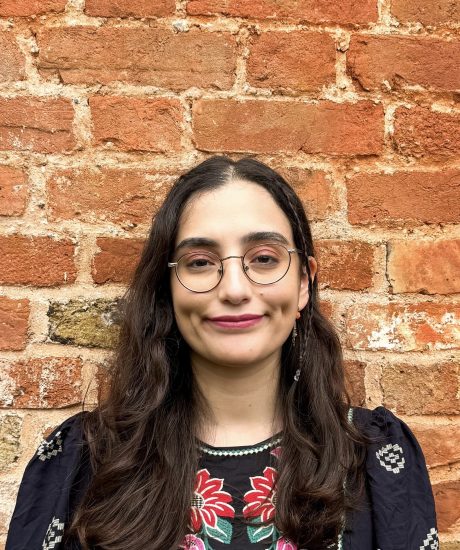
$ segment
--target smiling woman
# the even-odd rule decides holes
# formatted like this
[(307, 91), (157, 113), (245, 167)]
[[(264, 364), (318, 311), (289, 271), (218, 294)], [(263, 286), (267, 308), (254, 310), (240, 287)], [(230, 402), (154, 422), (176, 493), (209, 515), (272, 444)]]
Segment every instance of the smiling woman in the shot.
[(49, 436), (25, 470), (8, 536), (6, 550), (59, 548), (123, 550), (192, 548), (202, 550), (299, 549), (414, 550), (438, 548), (434, 503), (423, 454), (409, 427), (384, 407), (369, 410), (351, 406), (345, 387), (342, 354), (339, 338), (319, 307), (317, 265), (309, 222), (298, 196), (281, 176), (261, 162), (246, 157), (236, 162), (222, 155), (205, 161), (178, 178), (155, 218), (132, 283), (126, 292), (122, 330), (112, 365), (109, 392), (95, 410), (71, 416)]

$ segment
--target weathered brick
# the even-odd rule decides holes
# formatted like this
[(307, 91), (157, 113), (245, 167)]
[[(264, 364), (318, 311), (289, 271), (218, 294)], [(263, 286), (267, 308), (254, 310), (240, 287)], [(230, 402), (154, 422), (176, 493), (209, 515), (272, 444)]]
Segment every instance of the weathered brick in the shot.
[(457, 425), (439, 425), (427, 426), (411, 422), (410, 426), (421, 446), (423, 450), (427, 463), (430, 467), (443, 466), (456, 463), (460, 461), (460, 431)]
[(354, 35), (351, 40), (347, 58), (348, 71), (355, 81), (365, 90), (385, 89), (384, 82), (388, 83), (392, 89), (399, 89), (407, 85), (420, 85), (426, 87), (431, 87), (441, 90), (450, 90), (454, 91), (460, 88), (460, 65), (457, 61), (460, 57), (460, 40), (449, 41), (424, 37), (382, 36), (364, 36)]
[(322, 315), (328, 319), (332, 319), (334, 312), (334, 306), (331, 301), (321, 299), (319, 304), (319, 308)]
[(86, 0), (84, 12), (88, 15), (92, 16), (113, 17), (156, 17), (171, 15), (175, 12), (175, 0), (117, 0), (117, 3), (112, 0)]
[(339, 204), (330, 180), (325, 173), (319, 170), (311, 170), (294, 167), (290, 167), (284, 162), (279, 165), (274, 161), (269, 165), (274, 167), (288, 182), (293, 188), (301, 200), (308, 217), (309, 221), (317, 221), (327, 219), (339, 210)]
[(76, 277), (76, 267), (74, 261), (75, 246), (69, 239), (61, 239), (57, 240), (51, 237), (11, 235), (12, 236), (0, 236), (0, 254), (6, 260), (0, 273), (0, 283), (10, 285), (31, 285), (45, 287), (67, 284), (74, 282)]
[(323, 101), (316, 105), (294, 102), (259, 100), (235, 101), (231, 100), (197, 100), (193, 107), (193, 123), (195, 144), (198, 149), (208, 151), (233, 151), (271, 153), (293, 152), (320, 153), (335, 155), (373, 155), (381, 152), (383, 143), (383, 107), (367, 101), (361, 101), (355, 104), (341, 104), (328, 101)]
[[(0, 81), (5, 82), (21, 80), (25, 79), (25, 61), (13, 34), (9, 32), (0, 32)], [(1, 10), (1, 3), (0, 5), (0, 12)]]
[(28, 321), (30, 313), (30, 307), (29, 300), (25, 299), (19, 300), (11, 299), (4, 296), (0, 296), (0, 350), (5, 351), (18, 351), (24, 349), (27, 343)]
[(145, 241), (140, 239), (129, 239), (97, 238), (97, 244), (100, 250), (93, 258), (92, 267), (92, 276), (95, 283), (99, 284), (103, 284), (108, 282), (128, 284), (139, 261), (140, 257)]
[(149, 223), (163, 201), (173, 182), (174, 176), (158, 172), (153, 173), (131, 170), (85, 168), (74, 170), (65, 170), (54, 173), (47, 183), (48, 209), (48, 218), (53, 221), (73, 219), (95, 224), (102, 222), (109, 222), (122, 225), (127, 229)]
[(253, 86), (278, 90), (290, 89), (296, 91), (307, 91), (316, 90), (335, 82), (335, 44), (332, 36), (325, 33), (315, 33), (299, 31), (287, 32), (267, 32), (253, 38), (253, 43), (247, 63), (247, 80)]
[[(374, 246), (367, 243), (355, 241), (329, 240), (317, 241), (316, 246), (318, 266), (318, 279), (321, 286), (325, 288), (331, 288), (345, 290), (363, 290), (372, 286), (373, 280)], [(337, 269), (340, 265), (344, 269)]]
[(460, 349), (460, 332), (458, 320), (460, 316), (460, 304), (448, 303), (425, 302), (416, 304), (406, 304), (390, 303), (386, 305), (374, 304), (356, 304), (348, 308), (347, 312), (346, 327), (348, 346), (354, 349), (373, 350), (382, 350), (400, 352), (430, 350)]
[(9, 99), (0, 97), (0, 150), (20, 150), (47, 153), (71, 151), (76, 146), (72, 128), (74, 112), (70, 101), (65, 99), (40, 99), (24, 97)]
[(39, 15), (51, 12), (57, 13), (58, 12), (63, 12), (67, 3), (67, 0), (2, 0), (0, 3), (0, 16), (5, 17), (26, 16)]
[(391, 7), (392, 14), (401, 22), (419, 22), (425, 25), (437, 25), (441, 23), (454, 22), (460, 20), (460, 4), (455, 0), (436, 0), (434, 3), (433, 0), (418, 0), (415, 2), (412, 0), (392, 0)]
[(185, 33), (175, 33), (171, 30), (152, 28), (68, 27), (45, 29), (38, 34), (38, 42), (40, 49), (38, 66), (44, 76), (56, 74), (67, 84), (83, 83), (94, 84), (107, 84), (118, 81), (130, 83), (164, 87), (173, 90), (183, 90), (193, 86), (204, 88), (229, 89), (233, 85), (236, 62), (236, 38), (229, 33), (207, 32), (195, 29)]
[(339, 3), (328, 0), (283, 0), (283, 2), (273, 2), (273, 0), (259, 0), (255, 2), (251, 0), (188, 0), (187, 5), (187, 12), (192, 15), (212, 15), (219, 14), (260, 19), (285, 19), (317, 23), (322, 22), (351, 23), (356, 24), (373, 22), (377, 20), (378, 15), (376, 2), (371, 0), (363, 0), (359, 2), (351, 0), (345, 0)]
[(28, 193), (27, 176), (22, 170), (6, 166), (0, 166), (0, 216), (18, 216), (24, 213)]
[(2, 476), (0, 479), (0, 502), (3, 504), (0, 507), (0, 548), (5, 548), (6, 537), (17, 496), (19, 482), (12, 479), (12, 476)]
[(1, 376), (3, 381), (2, 390), (0, 397), (0, 405), (4, 407), (25, 408), (58, 408), (81, 403), (81, 376), (82, 362), (80, 358), (47, 357), (45, 358), (35, 358), (20, 360), (0, 365)]
[(92, 301), (86, 300), (70, 300), (66, 303), (52, 302), (48, 310), (49, 324), (49, 339), (53, 342), (57, 342), (70, 345), (90, 347), (112, 348), (117, 341), (120, 322), (120, 306), (118, 300), (97, 299)]
[(98, 96), (90, 98), (90, 105), (93, 122), (93, 129), (94, 143), (98, 145), (110, 143), (117, 148), (124, 151), (136, 150), (158, 152), (180, 151), (181, 145), (181, 123), (183, 118), (181, 106), (177, 100), (163, 99), (146, 99), (103, 96)]
[(16, 462), (20, 454), (19, 449), (22, 424), (22, 420), (19, 416), (11, 414), (8, 414), (0, 416), (0, 471), (7, 468)]
[(344, 368), (345, 366), (345, 373), (346, 387), (349, 394), (353, 406), (364, 406), (366, 394), (364, 378), (365, 374), (365, 363), (357, 360), (345, 361)]
[(455, 114), (436, 112), (424, 107), (417, 106), (412, 108), (400, 107), (395, 112), (394, 134), (393, 138), (395, 150), (400, 154), (420, 158), (424, 157), (445, 158), (458, 156), (460, 152), (460, 116)]
[(390, 241), (388, 247), (388, 276), (394, 293), (407, 292), (417, 292), (427, 294), (451, 294), (460, 292), (460, 240), (439, 240), (432, 242)]
[[(450, 527), (454, 527), (460, 518), (460, 508), (458, 504), (460, 501), (460, 480), (453, 480), (451, 481), (444, 481), (433, 485), (433, 494), (435, 499), (438, 528), (440, 532), (446, 532)], [(444, 550), (445, 546), (443, 544), (442, 549)]]
[(458, 376), (459, 372), (458, 365), (451, 362), (429, 366), (397, 364), (385, 367), (382, 374), (381, 384), (383, 395), (383, 405), (392, 409), (399, 414), (458, 414), (460, 410), (460, 401), (457, 395), (459, 388)]
[(401, 226), (405, 227), (430, 223), (457, 223), (460, 218), (460, 202), (458, 198), (460, 190), (460, 170), (446, 169), (441, 171), (431, 172), (396, 172), (391, 174), (377, 173), (358, 173), (347, 179), (348, 220), (352, 224), (361, 225), (374, 224), (386, 226)]

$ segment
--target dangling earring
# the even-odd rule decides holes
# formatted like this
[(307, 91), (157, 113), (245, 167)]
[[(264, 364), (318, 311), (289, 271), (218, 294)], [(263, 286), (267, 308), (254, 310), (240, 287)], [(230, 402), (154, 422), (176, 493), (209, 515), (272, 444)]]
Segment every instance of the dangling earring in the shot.
[[(298, 333), (297, 330), (297, 321), (296, 321), (293, 328), (292, 335), (292, 345), (294, 348), (296, 339)], [(296, 315), (296, 319), (299, 319), (300, 317), (300, 308), (298, 308), (298, 311)]]
[[(295, 345), (295, 341), (297, 334), (297, 320), (296, 320), (293, 331), (292, 336), (292, 343), (293, 347)], [(300, 374), (300, 369), (297, 369), (297, 370), (294, 376), (294, 381), (298, 381)], [(298, 308), (298, 311), (296, 315), (296, 319), (299, 319), (301, 315), (300, 312), (300, 308)]]

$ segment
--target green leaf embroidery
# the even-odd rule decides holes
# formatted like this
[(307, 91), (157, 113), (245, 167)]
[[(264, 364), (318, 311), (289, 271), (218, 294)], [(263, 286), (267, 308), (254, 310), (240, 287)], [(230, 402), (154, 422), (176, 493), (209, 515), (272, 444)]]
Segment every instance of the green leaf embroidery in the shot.
[(248, 533), (248, 537), (251, 543), (255, 543), (267, 538), (271, 537), (273, 533), (274, 525), (272, 524), (267, 526), (248, 526), (247, 529)]
[(208, 525), (203, 524), (203, 529), (208, 536), (219, 541), (220, 542), (226, 544), (230, 544), (231, 541), (233, 528), (231, 523), (229, 521), (222, 518), (218, 516), (217, 522), (217, 526), (214, 528)]

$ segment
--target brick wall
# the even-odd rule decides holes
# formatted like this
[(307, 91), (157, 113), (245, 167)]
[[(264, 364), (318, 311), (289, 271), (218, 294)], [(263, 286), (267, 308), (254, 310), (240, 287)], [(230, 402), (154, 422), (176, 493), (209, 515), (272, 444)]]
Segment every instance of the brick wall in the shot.
[(218, 151), (238, 156), (249, 153), (279, 169), (299, 192), (312, 221), (318, 249), (320, 286), (325, 310), (340, 330), (354, 402), (371, 408), (383, 403), (411, 425), (424, 448), (436, 497), (443, 550), (460, 549), (460, 405), (459, 397), (460, 188), (460, 78), (459, 3), (451, 0), (176, 0), (17, 0), (0, 1), (0, 400), (0, 546), (4, 539), (22, 471), (42, 437), (61, 421), (80, 409), (84, 396), (89, 407), (94, 403), (96, 385), (118, 333), (117, 304), (137, 259), (153, 215), (177, 174)]

